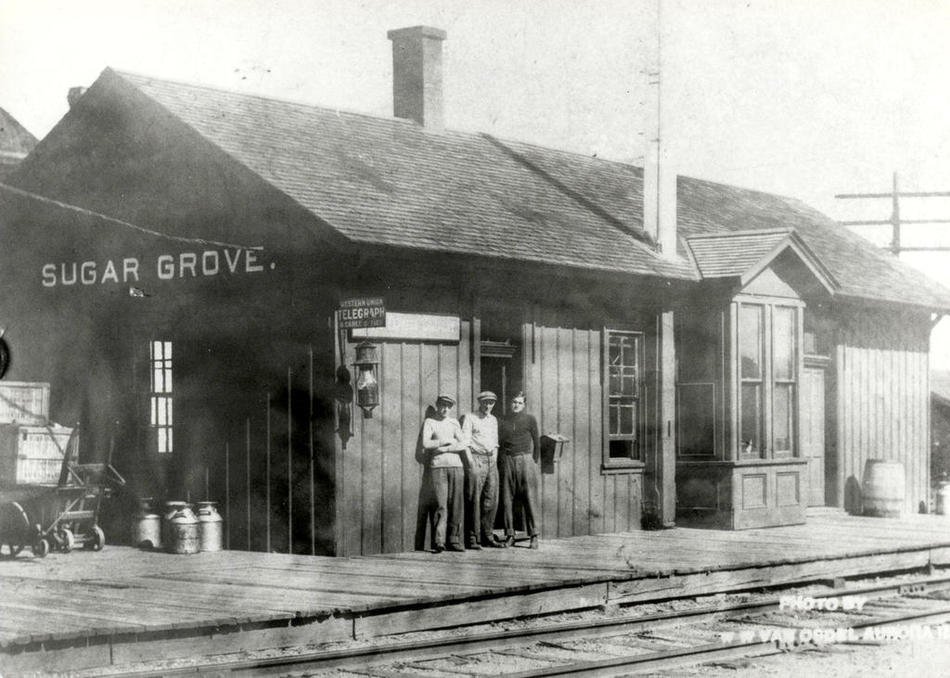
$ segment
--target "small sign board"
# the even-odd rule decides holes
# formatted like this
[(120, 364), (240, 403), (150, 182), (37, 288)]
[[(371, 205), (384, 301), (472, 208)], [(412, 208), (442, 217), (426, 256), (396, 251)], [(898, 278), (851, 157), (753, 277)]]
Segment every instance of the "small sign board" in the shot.
[(380, 297), (359, 297), (341, 300), (338, 313), (340, 328), (345, 329), (380, 327), (386, 327), (386, 314), (384, 300)]
[(460, 320), (458, 316), (388, 312), (386, 316), (386, 326), (379, 328), (360, 328), (352, 330), (352, 338), (357, 339), (384, 340), (416, 340), (458, 343), (460, 339)]

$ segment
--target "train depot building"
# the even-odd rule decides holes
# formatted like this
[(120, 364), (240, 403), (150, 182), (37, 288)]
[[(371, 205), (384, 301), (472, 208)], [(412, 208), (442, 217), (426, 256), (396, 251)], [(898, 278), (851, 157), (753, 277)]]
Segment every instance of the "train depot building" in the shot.
[[(412, 550), (419, 542), (418, 504), (422, 471), (414, 452), (424, 413), (439, 392), (453, 394), (463, 415), (482, 389), (506, 396), (522, 389), (547, 441), (540, 488), (542, 538), (589, 535), (676, 524), (732, 530), (803, 523), (808, 505), (860, 509), (862, 475), (867, 459), (899, 460), (905, 469), (905, 512), (928, 506), (930, 493), (928, 356), (930, 328), (950, 307), (949, 292), (797, 200), (685, 177), (675, 181), (675, 217), (645, 228), (643, 171), (638, 167), (443, 127), (439, 87), (422, 81), (441, 69), (441, 30), (418, 28), (393, 31), (396, 117), (380, 118), (105, 70), (1, 188), (2, 321), (13, 357), (8, 379), (50, 382), (53, 420), (80, 427), (81, 453), (88, 460), (111, 458), (136, 496), (219, 501), (230, 549), (347, 556)], [(133, 498), (111, 507), (118, 523), (132, 516)]]

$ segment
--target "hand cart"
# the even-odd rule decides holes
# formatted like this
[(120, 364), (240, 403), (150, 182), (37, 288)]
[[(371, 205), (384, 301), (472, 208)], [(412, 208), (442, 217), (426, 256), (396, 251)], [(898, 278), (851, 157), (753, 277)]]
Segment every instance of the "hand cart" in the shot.
[(105, 545), (105, 535), (98, 523), (102, 500), (126, 482), (110, 463), (79, 464), (74, 461), (76, 445), (66, 444), (58, 482), (56, 486), (19, 486), (12, 492), (5, 492), (7, 501), (0, 503), (0, 557), (16, 557), (27, 544), (31, 545), (35, 556), (44, 557), (53, 549), (67, 553), (79, 545), (90, 550), (99, 550)]

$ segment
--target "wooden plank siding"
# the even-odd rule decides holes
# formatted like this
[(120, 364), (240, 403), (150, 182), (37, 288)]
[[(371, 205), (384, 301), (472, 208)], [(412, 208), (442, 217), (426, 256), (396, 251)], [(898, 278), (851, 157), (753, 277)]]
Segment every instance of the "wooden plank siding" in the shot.
[[(541, 312), (536, 309), (532, 313), (535, 325), (525, 327), (525, 341), (529, 348), (525, 356), (525, 389), (528, 399), (528, 411), (537, 417), (542, 434), (559, 433), (570, 439), (552, 473), (542, 473), (540, 491), (541, 531), (543, 537), (562, 537), (641, 529), (642, 473), (641, 469), (604, 472), (602, 462), (604, 452), (602, 371), (603, 327), (568, 321), (558, 314)], [(647, 387), (641, 412), (645, 419), (641, 458), (649, 459), (655, 448), (655, 429), (648, 425), (655, 396), (650, 365), (654, 364), (655, 343), (652, 326), (643, 326), (646, 342), (644, 371)]]
[(837, 403), (837, 479), (839, 504), (853, 512), (861, 511), (861, 482), (867, 460), (876, 458), (902, 462), (905, 473), (905, 512), (916, 513), (922, 506), (929, 507), (929, 317), (904, 313), (852, 309), (839, 314), (835, 360), (835, 396)]
[[(338, 555), (354, 555), (408, 551), (414, 548), (419, 493), (423, 468), (415, 458), (416, 442), (427, 407), (433, 405), (437, 395), (444, 392), (456, 396), (459, 401), (452, 415), (458, 417), (472, 408), (471, 322), (462, 320), (458, 342), (379, 340), (375, 342), (380, 348), (380, 404), (367, 419), (355, 405), (353, 415), (353, 436), (344, 450), (336, 446), (342, 472), (337, 481), (337, 506), (341, 513), (336, 524)], [(353, 365), (355, 342), (347, 341), (345, 349), (345, 364)]]

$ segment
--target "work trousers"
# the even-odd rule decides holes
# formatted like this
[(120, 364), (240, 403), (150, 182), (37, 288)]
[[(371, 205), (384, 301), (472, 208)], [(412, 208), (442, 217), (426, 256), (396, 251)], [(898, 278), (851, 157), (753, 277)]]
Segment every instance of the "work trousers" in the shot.
[(498, 502), (498, 475), (497, 464), (492, 462), (491, 456), (472, 453), (472, 463), (466, 472), (466, 528), (469, 545), (490, 542), (493, 537), (493, 528)]
[(524, 526), (528, 536), (538, 536), (537, 521), (539, 515), (537, 507), (537, 493), (538, 477), (537, 466), (531, 455), (501, 455), (501, 497), (503, 509), (505, 535), (515, 535), (515, 507), (519, 505), (524, 509)]
[(433, 495), (435, 504), (434, 527), (434, 541), (436, 547), (444, 547), (447, 543), (461, 546), (464, 487), (464, 470), (460, 467), (440, 467), (430, 469)]

